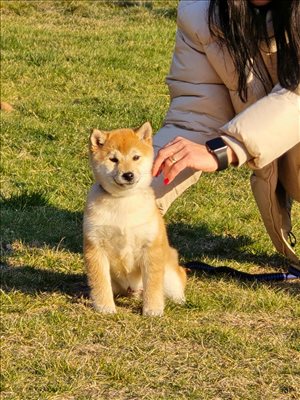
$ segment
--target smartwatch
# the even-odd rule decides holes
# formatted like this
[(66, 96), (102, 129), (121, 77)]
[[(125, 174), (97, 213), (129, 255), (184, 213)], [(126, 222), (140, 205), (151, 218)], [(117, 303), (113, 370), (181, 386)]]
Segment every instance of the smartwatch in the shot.
[(216, 157), (218, 165), (218, 167), (217, 171), (225, 170), (228, 166), (228, 161), (227, 150), (228, 146), (227, 145), (222, 138), (218, 137), (213, 139), (206, 142), (205, 144), (208, 151)]

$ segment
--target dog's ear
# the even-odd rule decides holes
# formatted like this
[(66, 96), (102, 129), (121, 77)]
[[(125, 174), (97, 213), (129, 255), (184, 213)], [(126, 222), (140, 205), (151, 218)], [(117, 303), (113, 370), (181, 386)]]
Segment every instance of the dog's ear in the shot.
[(134, 130), (140, 140), (142, 140), (151, 145), (152, 143), (152, 128), (150, 122), (145, 122), (142, 126)]
[(93, 129), (91, 134), (90, 136), (90, 140), (91, 150), (94, 151), (95, 151), (101, 146), (105, 143), (108, 133), (108, 132), (101, 131), (97, 129)]

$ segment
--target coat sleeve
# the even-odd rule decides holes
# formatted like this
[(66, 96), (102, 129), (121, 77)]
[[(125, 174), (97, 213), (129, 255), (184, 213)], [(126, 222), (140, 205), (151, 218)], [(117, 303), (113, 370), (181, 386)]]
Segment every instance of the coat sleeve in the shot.
[(164, 121), (164, 125), (174, 125), (178, 127), (199, 133), (199, 138), (206, 138), (207, 141), (211, 136), (219, 136), (219, 128), (233, 118), (235, 114), (230, 97), (229, 91), (216, 71), (210, 63), (205, 53), (204, 44), (211, 39), (206, 19), (209, 1), (185, 0), (179, 3), (178, 11), (176, 41), (170, 70), (166, 80), (169, 89), (170, 97), (170, 105)]
[(260, 169), (276, 159), (300, 142), (300, 97), (298, 93), (283, 89), (280, 85), (276, 85), (270, 94), (262, 98), (237, 115), (220, 129), (222, 133), (222, 137), (235, 152), (239, 160), (239, 165), (247, 161), (252, 168), (256, 169)]

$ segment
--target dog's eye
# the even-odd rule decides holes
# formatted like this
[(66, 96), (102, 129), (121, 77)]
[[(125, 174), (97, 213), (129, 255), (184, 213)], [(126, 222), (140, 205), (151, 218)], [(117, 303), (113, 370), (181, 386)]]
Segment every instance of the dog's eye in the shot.
[(134, 155), (133, 158), (134, 161), (136, 161), (140, 159), (140, 156), (138, 155)]
[(112, 157), (111, 156), (110, 161), (114, 163), (118, 163), (119, 161), (116, 157)]

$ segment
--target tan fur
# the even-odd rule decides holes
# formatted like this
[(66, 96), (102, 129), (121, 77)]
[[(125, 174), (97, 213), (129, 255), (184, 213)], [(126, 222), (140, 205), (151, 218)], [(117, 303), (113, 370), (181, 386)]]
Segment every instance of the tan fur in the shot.
[(156, 206), (154, 194), (151, 186), (151, 170), (153, 161), (152, 130), (150, 123), (146, 123), (137, 129), (121, 129), (107, 132), (94, 130), (90, 138), (90, 160), (96, 182), (89, 192), (84, 215), (84, 254), (91, 295), (95, 309), (102, 313), (116, 313), (114, 295), (143, 293), (143, 314), (155, 316), (164, 314), (164, 295), (179, 303), (185, 302), (184, 291), (186, 280), (186, 274), (184, 269), (178, 265), (178, 258), (176, 250), (170, 247), (163, 219)]

